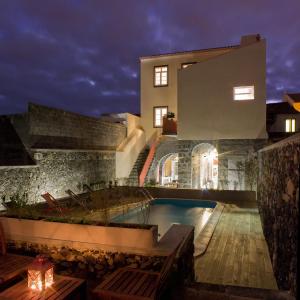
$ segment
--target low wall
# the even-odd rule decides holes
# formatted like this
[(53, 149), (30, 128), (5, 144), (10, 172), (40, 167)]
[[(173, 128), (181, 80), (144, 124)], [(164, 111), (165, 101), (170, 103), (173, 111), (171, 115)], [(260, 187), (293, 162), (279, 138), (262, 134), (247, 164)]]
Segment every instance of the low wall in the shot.
[(286, 290), (291, 290), (294, 295), (296, 294), (297, 280), (297, 263), (298, 259), (297, 254), (298, 242), (299, 208), (299, 173), (300, 151), (300, 133), (271, 146), (265, 148), (259, 151), (259, 167), (258, 190), (258, 205), (260, 213), (265, 237), (268, 244), (274, 272), (279, 288)]
[(218, 190), (209, 190), (187, 189), (179, 189), (150, 187), (146, 187), (154, 198), (174, 198), (191, 199), (212, 200), (221, 202), (226, 203), (230, 203), (239, 205), (243, 205), (256, 206), (256, 193), (253, 191), (240, 191)]
[(144, 147), (146, 142), (145, 138), (145, 134), (143, 130), (136, 128), (118, 148), (116, 154), (116, 179), (121, 182), (128, 178), (133, 167), (140, 153)]
[(71, 224), (55, 222), (51, 222), (40, 220), (29, 220), (12, 218), (0, 217), (0, 221), (2, 225), (5, 236), (8, 241), (13, 241), (34, 243), (60, 247), (65, 246), (77, 249), (98, 249), (115, 252), (117, 251), (131, 253), (142, 253), (155, 246), (157, 242), (158, 233), (157, 226), (154, 226), (149, 229), (115, 227)]

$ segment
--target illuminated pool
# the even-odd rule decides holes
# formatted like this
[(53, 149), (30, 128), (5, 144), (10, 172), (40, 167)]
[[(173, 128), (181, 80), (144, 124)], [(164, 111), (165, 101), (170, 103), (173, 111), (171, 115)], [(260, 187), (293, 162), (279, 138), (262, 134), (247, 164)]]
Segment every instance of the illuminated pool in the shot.
[(146, 206), (137, 208), (126, 213), (113, 218), (112, 222), (125, 223), (152, 224), (157, 224), (158, 228), (159, 236), (163, 236), (172, 224), (178, 224), (193, 225), (195, 228), (195, 239), (200, 231), (206, 223), (212, 213), (215, 206), (216, 206), (216, 202), (212, 201), (202, 200), (174, 199), (156, 199)]

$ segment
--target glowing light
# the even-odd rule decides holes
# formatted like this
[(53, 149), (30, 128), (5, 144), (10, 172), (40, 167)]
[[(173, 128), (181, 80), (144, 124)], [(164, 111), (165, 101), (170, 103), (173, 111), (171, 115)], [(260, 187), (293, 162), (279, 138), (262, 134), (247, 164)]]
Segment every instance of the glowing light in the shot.
[(254, 98), (254, 86), (242, 86), (238, 87), (234, 87), (234, 100), (253, 100)]
[(39, 254), (29, 267), (28, 270), (28, 286), (31, 290), (38, 291), (42, 291), (49, 287), (54, 283), (53, 268), (53, 263), (49, 262), (47, 258)]
[(296, 125), (295, 123), (295, 119), (286, 119), (285, 124), (285, 131), (288, 132), (295, 132), (295, 126), (296, 128), (295, 124)]

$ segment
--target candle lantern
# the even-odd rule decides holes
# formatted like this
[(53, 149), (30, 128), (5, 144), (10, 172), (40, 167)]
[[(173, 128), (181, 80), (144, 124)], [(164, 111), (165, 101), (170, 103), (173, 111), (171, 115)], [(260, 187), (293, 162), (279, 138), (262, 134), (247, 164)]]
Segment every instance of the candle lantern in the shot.
[(32, 263), (28, 268), (28, 287), (33, 290), (42, 291), (53, 284), (54, 281), (53, 276), (53, 272), (54, 266), (46, 257), (42, 255), (38, 255)]

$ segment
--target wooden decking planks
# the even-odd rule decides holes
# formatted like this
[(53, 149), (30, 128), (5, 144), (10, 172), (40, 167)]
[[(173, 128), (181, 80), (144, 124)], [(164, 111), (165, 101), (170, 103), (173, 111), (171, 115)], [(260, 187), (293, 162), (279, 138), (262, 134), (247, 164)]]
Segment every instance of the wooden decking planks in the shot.
[(232, 205), (226, 205), (224, 209), (209, 245), (204, 255), (200, 256), (195, 259), (195, 271), (197, 281), (216, 284), (244, 286), (271, 289), (277, 289), (277, 285), (274, 277), (271, 263), (268, 248), (263, 235), (259, 214), (256, 209), (238, 208)]
[(34, 292), (29, 290), (27, 286), (27, 281), (26, 279), (19, 282), (11, 287), (0, 293), (0, 299), (6, 300), (11, 299), (38, 300), (42, 299), (46, 300), (50, 300), (77, 299), (82, 299), (84, 296), (84, 280), (76, 278), (72, 278), (63, 276), (56, 275), (54, 279), (54, 285), (46, 290), (45, 292), (41, 293)]
[(33, 260), (33, 258), (25, 256), (10, 254), (6, 254), (2, 256), (0, 256), (0, 282), (6, 283), (5, 282), (10, 280), (24, 272), (27, 271), (28, 266)]

